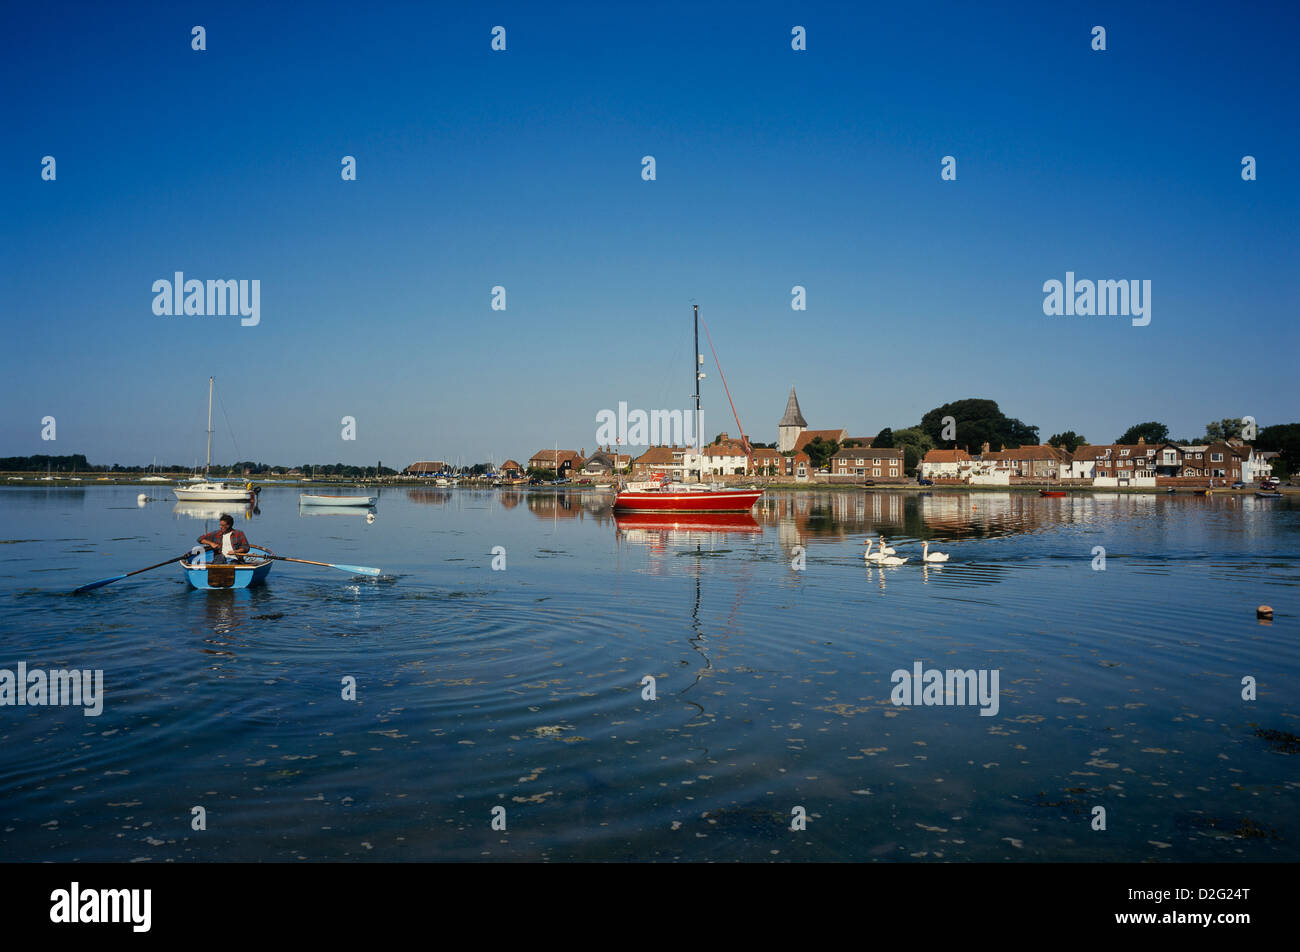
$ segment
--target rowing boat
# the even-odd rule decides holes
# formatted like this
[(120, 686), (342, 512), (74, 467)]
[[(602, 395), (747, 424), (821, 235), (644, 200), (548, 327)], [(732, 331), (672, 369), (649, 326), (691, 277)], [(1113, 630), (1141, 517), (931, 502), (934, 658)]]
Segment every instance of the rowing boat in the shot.
[(1040, 489), (1040, 496), (1047, 497), (1064, 497), (1068, 494), (1064, 491)]
[(272, 561), (254, 557), (240, 563), (212, 564), (212, 551), (204, 552), (204, 562), (181, 560), (180, 565), (187, 583), (193, 588), (207, 590), (244, 588), (264, 582), (272, 567)]
[(338, 495), (309, 494), (300, 494), (300, 504), (305, 505), (328, 506), (352, 506), (367, 507), (373, 505), (378, 497), (374, 496)]

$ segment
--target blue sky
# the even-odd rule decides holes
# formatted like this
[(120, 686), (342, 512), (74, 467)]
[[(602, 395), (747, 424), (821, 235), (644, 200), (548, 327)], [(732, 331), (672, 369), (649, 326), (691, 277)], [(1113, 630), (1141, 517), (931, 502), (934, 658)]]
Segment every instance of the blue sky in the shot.
[[(11, 9), (1, 38), (0, 305), (6, 332), (0, 455), (85, 452), (94, 462), (202, 461), (208, 374), (217, 376), (215, 458), (275, 462), (522, 458), (543, 447), (593, 448), (597, 410), (690, 406), (690, 303), (701, 305), (747, 432), (769, 442), (793, 382), (810, 425), (867, 434), (913, 423), (939, 403), (978, 395), (1049, 434), (1070, 428), (1100, 442), (1150, 418), (1195, 438), (1208, 420), (1250, 414), (1262, 425), (1298, 419), (1295, 306), (1300, 259), (1297, 175), (1298, 8), (1279, 4), (1249, 13), (1198, 4), (1033, 4), (991, 11), (971, 5), (573, 4), (175, 5), (49, 5)], [(188, 277), (261, 280), (261, 324), (243, 328), (236, 317), (156, 317), (151, 283), (178, 270)], [(1043, 281), (1077, 277), (1152, 281), (1152, 321), (1043, 315)], [(736, 429), (706, 347), (706, 433)], [(957, 157), (957, 181), (940, 181), (941, 156)], [(357, 181), (340, 180), (341, 156), (357, 157)], [(1257, 157), (1258, 181), (1241, 181), (1241, 157)], [(39, 439), (43, 416), (56, 416), (58, 441)], [(807, 51), (790, 50), (793, 25), (807, 27)], [(507, 28), (507, 51), (490, 50), (492, 26)], [(807, 287), (807, 311), (791, 311), (793, 285)], [(342, 416), (357, 418), (357, 440), (340, 439)], [(1107, 51), (1091, 50), (1091, 28), (1107, 28)], [(655, 156), (657, 180), (641, 180), (641, 156)], [(42, 156), (56, 157), (57, 180), (41, 181)], [(507, 310), (490, 309), (492, 286), (506, 287)], [(191, 50), (193, 25), (206, 27), (207, 51)]]

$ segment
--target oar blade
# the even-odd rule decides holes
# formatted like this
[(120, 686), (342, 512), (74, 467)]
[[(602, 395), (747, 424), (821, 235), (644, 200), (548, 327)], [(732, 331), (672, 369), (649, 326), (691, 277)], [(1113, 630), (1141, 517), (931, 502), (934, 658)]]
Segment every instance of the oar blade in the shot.
[(351, 572), (358, 574), (372, 576), (377, 576), (381, 574), (381, 570), (379, 568), (364, 566), (341, 564), (334, 564), (334, 567), (340, 570)]
[(112, 583), (127, 577), (123, 574), (106, 578), (83, 585), (73, 590), (72, 594), (80, 594)]

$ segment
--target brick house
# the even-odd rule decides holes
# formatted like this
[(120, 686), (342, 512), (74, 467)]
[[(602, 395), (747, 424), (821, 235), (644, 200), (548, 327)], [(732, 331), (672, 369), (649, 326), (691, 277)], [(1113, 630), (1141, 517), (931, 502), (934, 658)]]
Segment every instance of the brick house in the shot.
[(787, 456), (775, 449), (767, 448), (758, 448), (753, 451), (754, 468), (757, 475), (777, 477), (786, 477), (802, 480), (808, 479), (812, 471), (811, 460), (807, 453), (800, 451)]
[(583, 453), (569, 450), (553, 450), (540, 451), (529, 458), (528, 465), (530, 469), (555, 471), (558, 478), (567, 478), (584, 464), (585, 458)]
[(906, 480), (904, 469), (904, 449), (897, 448), (851, 447), (838, 450), (830, 459), (831, 476), (844, 476), (878, 480)]
[(651, 446), (643, 454), (632, 461), (632, 478), (638, 480), (646, 480), (651, 478), (652, 474), (657, 473), (669, 476), (677, 482), (683, 479), (683, 459), (686, 449), (673, 446)]
[(992, 462), (994, 471), (1006, 470), (1011, 478), (1038, 481), (1059, 479), (1063, 471), (1068, 469), (1072, 457), (1059, 447), (1048, 445), (1037, 445), (1003, 449), (995, 454), (986, 450), (981, 453), (981, 460)]

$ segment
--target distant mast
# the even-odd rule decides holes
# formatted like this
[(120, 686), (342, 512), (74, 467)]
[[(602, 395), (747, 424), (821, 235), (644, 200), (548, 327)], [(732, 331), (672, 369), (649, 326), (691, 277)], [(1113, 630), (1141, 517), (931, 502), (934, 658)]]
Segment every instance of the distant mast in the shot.
[(210, 375), (209, 382), (209, 399), (208, 412), (207, 443), (205, 469), (205, 479), (209, 477), (211, 447), (212, 425), (212, 408), (213, 382), (214, 378)]

